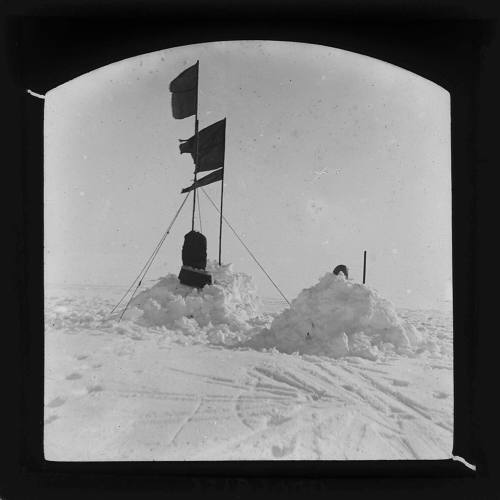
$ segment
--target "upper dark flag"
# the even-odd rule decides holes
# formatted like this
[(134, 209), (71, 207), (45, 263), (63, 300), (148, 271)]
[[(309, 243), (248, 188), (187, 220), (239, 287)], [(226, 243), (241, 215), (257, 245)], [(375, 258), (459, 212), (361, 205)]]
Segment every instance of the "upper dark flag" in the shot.
[(212, 183), (217, 181), (222, 180), (223, 174), (223, 168), (214, 171), (202, 178), (193, 183), (192, 185), (187, 188), (184, 188), (180, 193), (186, 193), (192, 190)]
[(198, 72), (199, 62), (198, 62), (185, 70), (174, 79), (170, 84), (169, 88), (172, 93), (172, 113), (174, 118), (181, 119), (197, 114)]
[[(196, 172), (213, 170), (224, 166), (225, 144), (225, 140), (226, 118), (217, 122), (199, 131), (198, 162)], [(180, 144), (180, 153), (190, 153), (196, 163), (196, 136), (194, 136)]]

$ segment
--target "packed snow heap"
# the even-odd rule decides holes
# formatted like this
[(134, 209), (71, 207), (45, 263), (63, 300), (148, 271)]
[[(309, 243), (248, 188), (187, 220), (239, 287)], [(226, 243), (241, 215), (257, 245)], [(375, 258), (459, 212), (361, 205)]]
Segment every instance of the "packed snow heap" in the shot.
[(289, 307), (279, 314), (269, 315), (262, 313), (261, 304), (251, 277), (243, 273), (234, 273), (231, 265), (219, 266), (214, 262), (209, 262), (207, 270), (213, 275), (213, 284), (197, 289), (181, 284), (176, 275), (170, 274), (159, 280), (155, 286), (142, 292), (133, 300), (125, 318), (145, 327), (160, 327), (187, 336), (196, 341), (258, 349), (274, 348), (282, 352), (320, 355), (332, 357), (355, 356), (376, 360), (382, 352), (409, 353), (423, 342), (422, 333), (398, 316), (393, 305), (368, 286), (346, 279), (342, 273), (338, 275), (327, 273), (313, 286), (302, 291)]
[(375, 360), (381, 352), (394, 351), (401, 353), (408, 352), (422, 342), (422, 334), (411, 325), (399, 318), (391, 302), (379, 296), (376, 291), (365, 285), (346, 279), (343, 274), (336, 275), (329, 273), (324, 275), (316, 285), (303, 290), (290, 306), (274, 319), (269, 329), (263, 331), (251, 339), (247, 344), (256, 347), (274, 347), (286, 354), (295, 352), (333, 357), (358, 356)]
[(140, 293), (131, 303), (125, 319), (133, 320), (141, 325), (159, 327), (189, 336), (195, 340), (232, 345), (245, 339), (253, 332), (261, 330), (271, 319), (261, 313), (261, 303), (258, 297), (256, 288), (250, 276), (243, 273), (234, 273), (231, 264), (219, 266), (215, 261), (208, 261), (206, 270), (212, 274), (213, 285), (207, 285), (201, 289), (194, 288), (181, 284), (176, 275), (170, 274), (158, 281), (155, 286)]

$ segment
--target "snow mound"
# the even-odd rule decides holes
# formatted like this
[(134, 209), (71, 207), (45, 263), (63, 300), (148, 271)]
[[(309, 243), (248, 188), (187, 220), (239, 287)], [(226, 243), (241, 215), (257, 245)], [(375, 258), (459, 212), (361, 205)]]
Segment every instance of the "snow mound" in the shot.
[(271, 320), (261, 313), (261, 303), (251, 277), (243, 273), (235, 273), (231, 264), (219, 266), (215, 261), (208, 261), (206, 270), (211, 273), (213, 284), (197, 289), (181, 284), (176, 275), (170, 274), (160, 279), (153, 287), (142, 292), (133, 300), (124, 318), (149, 327), (160, 327), (216, 344), (233, 344), (245, 338), (255, 328), (262, 329)]
[(373, 360), (378, 358), (381, 352), (395, 351), (401, 354), (410, 352), (423, 341), (422, 333), (398, 316), (392, 303), (379, 295), (376, 291), (365, 285), (346, 279), (343, 274), (336, 275), (328, 273), (314, 286), (303, 290), (287, 309), (275, 318), (269, 328), (254, 336), (246, 344), (255, 348), (275, 348), (286, 353), (312, 354), (332, 357), (357, 356)]

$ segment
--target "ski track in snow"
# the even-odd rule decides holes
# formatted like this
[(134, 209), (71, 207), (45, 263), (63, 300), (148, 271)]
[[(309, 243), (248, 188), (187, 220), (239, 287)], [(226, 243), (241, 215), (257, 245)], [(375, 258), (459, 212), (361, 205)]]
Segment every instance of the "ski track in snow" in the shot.
[(52, 295), (48, 297), (46, 324), (45, 415), (45, 454), (49, 460), (213, 460), (263, 459), (268, 460), (324, 459), (329, 460), (362, 459), (441, 459), (451, 457), (453, 427), (452, 360), (452, 328), (446, 315), (425, 311), (405, 311), (404, 315), (417, 327), (435, 330), (440, 351), (412, 357), (388, 355), (378, 361), (355, 358), (332, 359), (320, 356), (283, 354), (276, 351), (259, 351), (208, 345), (184, 336), (167, 336), (160, 331), (148, 330), (127, 322), (116, 326), (106, 318), (114, 297), (101, 299), (78, 290), (71, 296)]
[[(254, 371), (275, 383), (274, 388), (270, 383), (259, 384), (260, 388), (275, 393), (283, 390), (287, 385), (296, 402), (292, 405), (298, 410), (291, 416), (286, 417), (282, 414), (274, 420), (269, 419), (264, 428), (225, 449), (225, 454), (237, 451), (244, 443), (248, 449), (249, 442), (261, 441), (268, 438), (271, 425), (284, 425), (293, 419), (309, 420), (306, 426), (300, 426), (278, 445), (272, 445), (273, 457), (277, 458), (292, 454), (299, 442), (305, 442), (304, 427), (311, 430), (309, 438), (310, 443), (309, 450), (313, 454), (312, 458), (322, 458), (321, 444), (323, 435), (328, 427), (327, 423), (331, 416), (330, 410), (332, 404), (345, 403), (363, 403), (357, 410), (366, 412), (368, 421), (377, 424), (384, 439), (400, 441), (408, 452), (407, 458), (419, 458), (420, 456), (404, 433), (402, 421), (417, 419), (419, 415), (431, 421), (432, 419), (422, 406), (399, 393), (344, 365), (335, 371), (326, 367), (319, 361), (301, 373), (302, 378), (289, 372), (273, 371), (266, 367), (256, 367)], [(343, 423), (346, 430), (344, 448), (359, 449), (368, 429), (367, 422), (356, 425), (350, 419)], [(397, 414), (397, 423), (389, 426), (385, 418), (380, 418), (381, 412), (384, 416)], [(304, 401), (317, 401), (315, 408), (322, 411), (311, 411), (311, 405), (304, 406)], [(339, 384), (342, 389), (346, 392), (345, 396), (336, 394)], [(365, 379), (370, 384), (367, 389)]]
[(197, 404), (192, 413), (191, 413), (187, 416), (185, 420), (183, 420), (181, 424), (173, 436), (169, 443), (169, 445), (173, 444), (180, 433), (180, 432), (184, 430), (189, 423), (193, 420), (193, 418), (201, 407), (204, 398), (200, 398)]

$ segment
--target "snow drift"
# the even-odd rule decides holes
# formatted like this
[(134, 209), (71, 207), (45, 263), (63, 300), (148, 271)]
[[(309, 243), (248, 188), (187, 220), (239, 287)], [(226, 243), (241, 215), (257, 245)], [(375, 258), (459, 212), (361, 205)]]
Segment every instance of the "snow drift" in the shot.
[(376, 360), (381, 352), (409, 353), (423, 342), (422, 333), (398, 316), (393, 305), (368, 286), (346, 279), (343, 274), (336, 275), (328, 273), (315, 285), (302, 291), (289, 308), (274, 317), (263, 313), (256, 289), (251, 277), (243, 273), (235, 273), (231, 264), (219, 266), (213, 261), (208, 263), (208, 269), (212, 274), (214, 283), (199, 290), (181, 284), (176, 275), (170, 274), (160, 279), (156, 285), (140, 294), (133, 300), (125, 318), (145, 327), (159, 327), (189, 337), (194, 341), (261, 349), (274, 348), (282, 352), (320, 355), (332, 357), (357, 356)]
[(209, 261), (206, 268), (213, 276), (213, 284), (200, 289), (193, 288), (180, 283), (176, 275), (170, 274), (159, 280), (155, 286), (140, 293), (132, 302), (129, 310), (124, 317), (144, 326), (161, 327), (194, 337), (201, 341), (206, 340), (211, 342), (231, 345), (244, 339), (253, 331), (260, 330), (270, 322), (270, 318), (261, 312), (261, 302), (257, 295), (257, 291), (251, 277), (243, 273), (235, 273), (231, 264), (219, 266), (215, 261)]
[(392, 303), (382, 297), (374, 290), (367, 286), (346, 279), (343, 274), (336, 275), (328, 273), (314, 286), (303, 290), (287, 309), (274, 319), (269, 329), (263, 331), (250, 340), (247, 344), (255, 348), (274, 347), (285, 353), (295, 352), (336, 357), (352, 355), (376, 360), (380, 352), (393, 351), (404, 353), (419, 345), (422, 341), (422, 334), (398, 316)]

